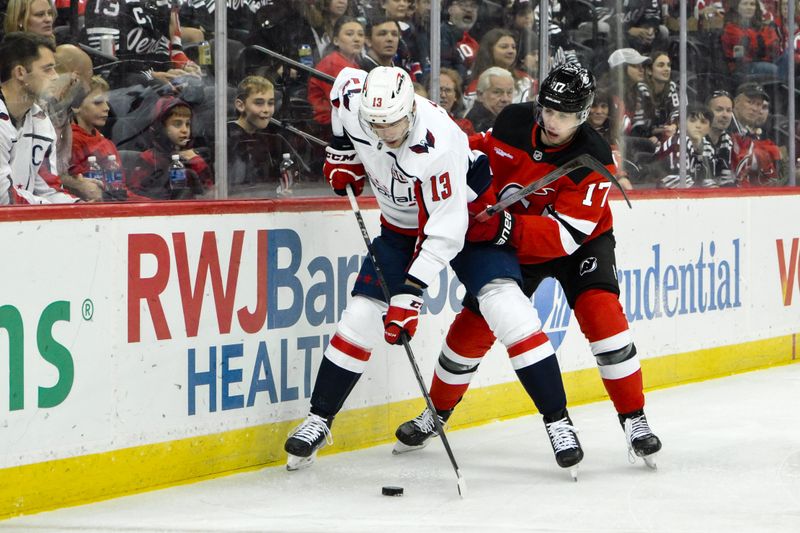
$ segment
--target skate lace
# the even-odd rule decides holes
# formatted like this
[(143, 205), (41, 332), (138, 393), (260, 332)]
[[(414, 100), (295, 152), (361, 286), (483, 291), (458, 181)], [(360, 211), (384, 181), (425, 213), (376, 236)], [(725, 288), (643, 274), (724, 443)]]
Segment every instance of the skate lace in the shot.
[(291, 437), (299, 439), (312, 444), (323, 434), (328, 445), (332, 445), (333, 441), (330, 429), (324, 419), (318, 415), (310, 414), (307, 418), (289, 434)]
[[(429, 409), (426, 408), (423, 412), (414, 419), (413, 420), (414, 425), (421, 431), (425, 433), (430, 433), (435, 431), (435, 426), (433, 417)], [(439, 417), (440, 423), (445, 424), (441, 417)]]
[(634, 463), (636, 459), (635, 452), (633, 446), (633, 441), (642, 438), (648, 437), (653, 434), (644, 415), (640, 415), (635, 417), (625, 419), (624, 424), (624, 429), (628, 447), (628, 456), (629, 462)]
[(575, 435), (579, 431), (575, 427), (571, 425), (566, 417), (559, 420), (546, 424), (546, 428), (554, 448), (556, 452), (577, 447), (577, 443)]

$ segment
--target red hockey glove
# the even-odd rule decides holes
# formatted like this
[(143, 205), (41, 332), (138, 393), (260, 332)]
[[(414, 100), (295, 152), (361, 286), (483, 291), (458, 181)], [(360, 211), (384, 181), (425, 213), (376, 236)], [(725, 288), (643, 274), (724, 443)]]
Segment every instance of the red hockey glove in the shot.
[(416, 287), (406, 284), (401, 290), (402, 292), (391, 297), (389, 309), (384, 317), (384, 335), (387, 343), (397, 345), (402, 344), (403, 335), (410, 341), (417, 329), (419, 312), (423, 303), (422, 294), (422, 290)]
[(468, 227), (466, 235), (466, 240), (470, 242), (484, 242), (499, 246), (507, 244), (514, 245), (513, 232), (514, 234), (515, 219), (512, 214), (504, 210), (499, 212), (482, 222), (479, 222), (475, 217), (480, 213), (484, 211), (487, 206), (477, 202), (469, 203), (468, 209), (470, 214)]
[(356, 196), (361, 194), (364, 188), (366, 172), (364, 167), (354, 149), (340, 149), (329, 146), (326, 149), (326, 160), (323, 167), (323, 172), (325, 177), (337, 195), (346, 196), (346, 185), (351, 185)]

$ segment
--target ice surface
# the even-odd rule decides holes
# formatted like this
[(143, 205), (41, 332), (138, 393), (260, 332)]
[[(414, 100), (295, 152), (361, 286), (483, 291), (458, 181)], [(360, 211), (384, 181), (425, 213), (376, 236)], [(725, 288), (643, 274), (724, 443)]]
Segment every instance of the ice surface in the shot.
[[(359, 451), (321, 457), (310, 469), (290, 473), (280, 466), (132, 496), (0, 522), (0, 530), (23, 531), (139, 532), (162, 531), (191, 532), (287, 532), (291, 531), (392, 532), (444, 531), (457, 532), (529, 531), (534, 532), (730, 532), (800, 533), (800, 365), (796, 364), (652, 392), (647, 395), (646, 412), (652, 427), (665, 443), (654, 472), (639, 461), (629, 464), (623, 435), (609, 401), (569, 409), (585, 451), (577, 484), (555, 462), (539, 416), (529, 416), (448, 433), (451, 444), (469, 489), (464, 500), (458, 496), (455, 475), (439, 441), (420, 451), (393, 457), (390, 444)], [(398, 485), (406, 489), (403, 497), (381, 496), (381, 486)]]

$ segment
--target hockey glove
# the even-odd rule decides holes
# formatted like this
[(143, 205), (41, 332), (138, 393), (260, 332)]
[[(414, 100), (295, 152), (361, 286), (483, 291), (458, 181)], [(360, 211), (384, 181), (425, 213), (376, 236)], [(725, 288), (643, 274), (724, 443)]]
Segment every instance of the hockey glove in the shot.
[(351, 142), (345, 138), (334, 138), (330, 146), (326, 147), (326, 160), (323, 167), (323, 174), (337, 195), (346, 196), (346, 186), (350, 184), (356, 197), (361, 194), (364, 188), (366, 172), (362, 163)]
[(504, 210), (499, 212), (482, 222), (479, 222), (476, 218), (487, 206), (477, 202), (473, 202), (468, 205), (469, 215), (469, 224), (466, 235), (467, 242), (488, 243), (498, 246), (509, 244), (514, 245), (514, 241), (513, 236), (515, 224), (515, 217), (510, 213)]
[(410, 341), (417, 329), (419, 312), (423, 302), (421, 289), (405, 283), (401, 289), (400, 293), (391, 297), (388, 310), (384, 318), (384, 336), (387, 343), (397, 345), (401, 344), (404, 336)]

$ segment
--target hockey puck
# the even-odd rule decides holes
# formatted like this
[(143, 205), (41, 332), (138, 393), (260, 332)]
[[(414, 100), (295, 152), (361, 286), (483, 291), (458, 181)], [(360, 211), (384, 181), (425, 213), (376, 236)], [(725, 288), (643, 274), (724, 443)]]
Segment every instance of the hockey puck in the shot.
[(387, 496), (402, 496), (404, 492), (403, 487), (395, 486), (382, 486), (382, 495)]

